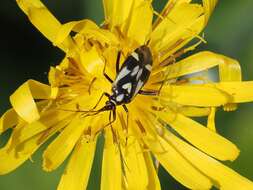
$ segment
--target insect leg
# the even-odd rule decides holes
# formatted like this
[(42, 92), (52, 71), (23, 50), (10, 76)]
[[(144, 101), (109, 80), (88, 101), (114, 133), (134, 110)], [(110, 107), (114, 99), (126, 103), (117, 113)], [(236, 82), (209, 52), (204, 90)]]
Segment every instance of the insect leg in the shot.
[[(122, 105), (127, 115), (126, 127), (126, 131), (128, 135), (128, 130), (129, 116), (129, 112), (127, 107), (125, 106), (127, 105)], [(126, 137), (126, 144), (127, 146), (128, 138), (128, 137)]]
[(129, 118), (128, 120), (129, 116), (129, 112), (126, 106), (127, 105), (122, 105), (122, 106), (124, 109), (127, 115), (127, 130), (128, 128), (128, 124)]
[(96, 80), (98, 78), (94, 77), (90, 83), (89, 86), (88, 90), (89, 96), (91, 93), (91, 88), (93, 84)]
[(142, 95), (155, 96), (159, 94), (159, 91), (153, 90), (148, 91), (140, 90), (138, 93)]
[(111, 95), (105, 92), (100, 96), (100, 97), (98, 101), (94, 107), (90, 110), (92, 110), (96, 109), (96, 108), (99, 104), (104, 96), (108, 97), (109, 98), (110, 96)]
[(111, 123), (114, 123), (112, 122), (116, 121), (116, 109), (115, 107), (112, 111), (113, 115), (113, 119)]
[(118, 74), (120, 69), (119, 64), (120, 66), (120, 62), (121, 52), (120, 50), (117, 55), (116, 66), (116, 74)]
[(111, 126), (116, 120), (116, 109), (115, 107), (112, 111), (112, 121), (111, 118), (111, 112), (110, 110), (109, 117), (109, 123), (107, 123), (107, 124), (103, 126), (101, 130), (102, 130), (108, 126)]
[(80, 106), (77, 102), (76, 106), (76, 110), (66, 109), (60, 109), (58, 110), (73, 112), (81, 113), (85, 113), (84, 117), (95, 115), (99, 113), (101, 111), (97, 110), (99, 111), (94, 111), (97, 107), (101, 101), (104, 96), (108, 97), (109, 98), (110, 98), (110, 94), (109, 94), (105, 92), (100, 96), (100, 97), (95, 105), (92, 109), (88, 110), (82, 110), (81, 111)]
[(127, 105), (122, 105), (124, 109), (127, 114), (127, 126), (128, 128), (128, 123), (129, 119), (128, 121), (129, 116), (129, 112), (127, 107), (125, 106)]
[(106, 69), (106, 62), (105, 62), (103, 70), (103, 74), (107, 80), (111, 83), (113, 83), (113, 80), (107, 75), (105, 71)]

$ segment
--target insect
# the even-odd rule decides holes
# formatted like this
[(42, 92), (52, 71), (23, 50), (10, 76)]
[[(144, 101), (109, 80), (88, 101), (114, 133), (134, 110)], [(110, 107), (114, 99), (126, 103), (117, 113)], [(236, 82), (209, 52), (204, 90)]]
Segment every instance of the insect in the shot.
[[(91, 111), (93, 115), (106, 111), (110, 111), (109, 122), (106, 126), (112, 124), (116, 119), (116, 106), (122, 106), (126, 112), (128, 118), (128, 110), (126, 105), (132, 101), (136, 96), (137, 94), (148, 95), (157, 95), (158, 91), (147, 91), (141, 90), (148, 80), (152, 69), (152, 65), (153, 61), (152, 56), (150, 49), (147, 45), (142, 45), (133, 51), (126, 59), (122, 65), (119, 69), (120, 59), (121, 53), (119, 52), (117, 56), (116, 65), (116, 71), (117, 75), (114, 81), (105, 73), (105, 66), (103, 73), (107, 80), (112, 83), (112, 87), (111, 94), (104, 92), (93, 109), (95, 109), (104, 96), (108, 97), (108, 101), (106, 101), (105, 106), (100, 109), (96, 111)], [(112, 114), (112, 121), (111, 118), (111, 112)]]

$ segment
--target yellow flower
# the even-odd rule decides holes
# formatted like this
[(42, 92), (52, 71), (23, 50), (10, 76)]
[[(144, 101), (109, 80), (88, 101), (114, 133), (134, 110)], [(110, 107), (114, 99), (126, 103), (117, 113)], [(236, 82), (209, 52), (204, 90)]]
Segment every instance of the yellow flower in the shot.
[[(225, 190), (248, 190), (253, 189), (253, 183), (217, 161), (234, 160), (240, 154), (236, 146), (215, 132), (215, 112), (218, 107), (223, 107), (225, 111), (235, 110), (237, 103), (253, 101), (253, 82), (242, 82), (240, 66), (236, 60), (214, 53), (206, 51), (198, 53), (181, 60), (177, 60), (184, 53), (194, 49), (200, 42), (204, 41), (199, 35), (205, 26), (218, 0), (203, 0), (203, 4), (190, 3), (190, 0), (169, 0), (160, 15), (153, 10), (150, 0), (104, 0), (105, 20), (101, 27), (89, 20), (74, 21), (62, 25), (39, 0), (17, 0), (18, 4), (33, 24), (48, 39), (67, 54), (59, 65), (51, 68), (48, 76), (50, 85), (43, 84), (33, 80), (28, 80), (11, 95), (10, 100), (13, 108), (9, 110), (0, 118), (0, 134), (12, 127), (13, 131), (7, 145), (0, 150), (0, 174), (5, 174), (15, 169), (30, 157), (43, 143), (56, 134), (59, 134), (46, 149), (43, 155), (43, 170), (50, 171), (56, 169), (71, 154), (66, 170), (62, 176), (58, 190), (77, 190), (86, 189), (94, 157), (97, 139), (104, 137), (104, 142), (101, 183), (101, 189), (107, 190), (112, 189), (138, 189), (160, 190), (160, 186), (153, 158), (165, 168), (171, 176), (189, 189), (209, 189), (213, 186)], [(122, 106), (117, 106), (116, 113), (116, 121), (106, 127), (109, 121), (109, 111), (99, 113), (86, 111), (92, 109), (104, 92), (111, 93), (111, 85), (103, 74), (104, 69), (108, 76), (116, 78), (116, 61), (118, 52), (122, 51), (121, 63), (137, 48), (145, 44), (152, 50), (153, 66), (152, 71), (147, 83), (142, 89), (155, 91), (160, 93), (152, 96), (137, 95), (130, 103), (126, 105), (129, 111), (128, 117)], [(205, 71), (216, 66), (219, 68), (219, 82), (214, 82), (205, 77)], [(193, 120), (194, 117), (208, 117), (207, 127)], [(95, 110), (104, 106), (107, 99), (103, 98)], [(187, 46), (193, 39), (201, 41)], [(158, 18), (152, 23), (154, 14)], [(189, 75), (197, 72), (201, 74)]]

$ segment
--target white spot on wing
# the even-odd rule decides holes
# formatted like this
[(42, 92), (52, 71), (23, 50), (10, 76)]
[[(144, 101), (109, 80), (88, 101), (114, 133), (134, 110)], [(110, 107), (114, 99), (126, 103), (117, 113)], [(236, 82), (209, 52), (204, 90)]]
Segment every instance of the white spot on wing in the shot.
[(123, 100), (124, 96), (124, 94), (119, 94), (116, 98), (117, 103), (118, 102), (121, 102)]
[(145, 68), (149, 71), (153, 70), (152, 69), (152, 66), (150, 64), (146, 64), (148, 65), (145, 65)]
[(132, 76), (136, 75), (139, 70), (139, 65), (135, 66), (131, 74), (131, 76)]
[(138, 72), (136, 79), (139, 80), (140, 77), (142, 73), (143, 69), (140, 69)]
[(130, 82), (125, 84), (122, 86), (122, 88), (127, 90), (129, 94), (131, 93), (132, 85)]
[(116, 83), (123, 78), (131, 72), (131, 71), (126, 68), (128, 67), (125, 67), (119, 72), (118, 77), (117, 75), (115, 82), (114, 80), (114, 84), (118, 84)]
[(139, 55), (135, 52), (134, 52), (131, 54), (133, 58), (134, 57), (138, 62), (139, 60)]
[(143, 81), (139, 80), (136, 87), (134, 94), (134, 97), (136, 95), (143, 86), (144, 82), (143, 84)]

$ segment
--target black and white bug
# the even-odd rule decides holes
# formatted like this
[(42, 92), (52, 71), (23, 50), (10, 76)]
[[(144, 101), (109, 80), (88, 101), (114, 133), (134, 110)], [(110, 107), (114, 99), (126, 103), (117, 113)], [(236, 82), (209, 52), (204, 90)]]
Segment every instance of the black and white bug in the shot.
[[(122, 105), (130, 103), (137, 94), (139, 93), (143, 94), (144, 93), (141, 89), (146, 83), (150, 75), (152, 67), (152, 55), (150, 49), (145, 45), (143, 45), (135, 50), (131, 55), (127, 57), (127, 58), (122, 65), (120, 69), (117, 68), (117, 75), (115, 79), (112, 83), (112, 95), (109, 96), (109, 102), (110, 102), (116, 106), (117, 105)], [(119, 65), (119, 60), (118, 60), (116, 65)]]
[[(121, 67), (119, 67), (121, 54), (119, 51), (116, 62), (116, 76), (114, 81), (105, 73), (106, 64), (104, 68), (103, 74), (108, 81), (112, 84), (111, 94), (104, 92), (101, 96), (96, 104), (92, 110), (87, 111), (79, 110), (79, 106), (77, 105), (78, 109), (77, 112), (85, 113), (84, 117), (89, 116), (95, 115), (105, 111), (110, 111), (109, 119), (109, 123), (104, 126), (105, 127), (112, 124), (116, 119), (116, 107), (122, 105), (127, 114), (127, 122), (128, 120), (128, 110), (126, 105), (134, 99), (137, 94), (148, 95), (154, 96), (158, 94), (158, 91), (148, 91), (142, 90), (143, 86), (145, 85), (148, 80), (151, 73), (152, 68), (153, 60), (152, 54), (149, 47), (146, 45), (142, 45), (136, 49), (126, 58)], [(109, 99), (102, 108), (98, 110), (95, 110), (104, 96), (105, 96)], [(65, 111), (70, 111), (69, 109)]]
[(143, 45), (134, 50), (126, 59), (122, 65), (119, 69), (120, 59), (121, 53), (119, 52), (117, 57), (116, 66), (116, 72), (117, 74), (114, 82), (105, 72), (103, 73), (107, 80), (112, 83), (112, 87), (111, 94), (105, 92), (100, 98), (98, 102), (94, 108), (95, 109), (101, 100), (103, 96), (109, 97), (107, 102), (106, 102), (105, 106), (100, 109), (96, 111), (92, 111), (93, 115), (104, 111), (112, 111), (113, 118), (111, 122), (111, 112), (110, 113), (110, 122), (105, 126), (112, 124), (116, 119), (116, 107), (122, 105), (128, 115), (128, 110), (126, 104), (130, 103), (134, 98), (137, 94), (148, 95), (156, 95), (158, 91), (147, 91), (141, 90), (148, 80), (152, 69), (152, 65), (153, 61), (152, 54), (149, 47), (147, 45)]

